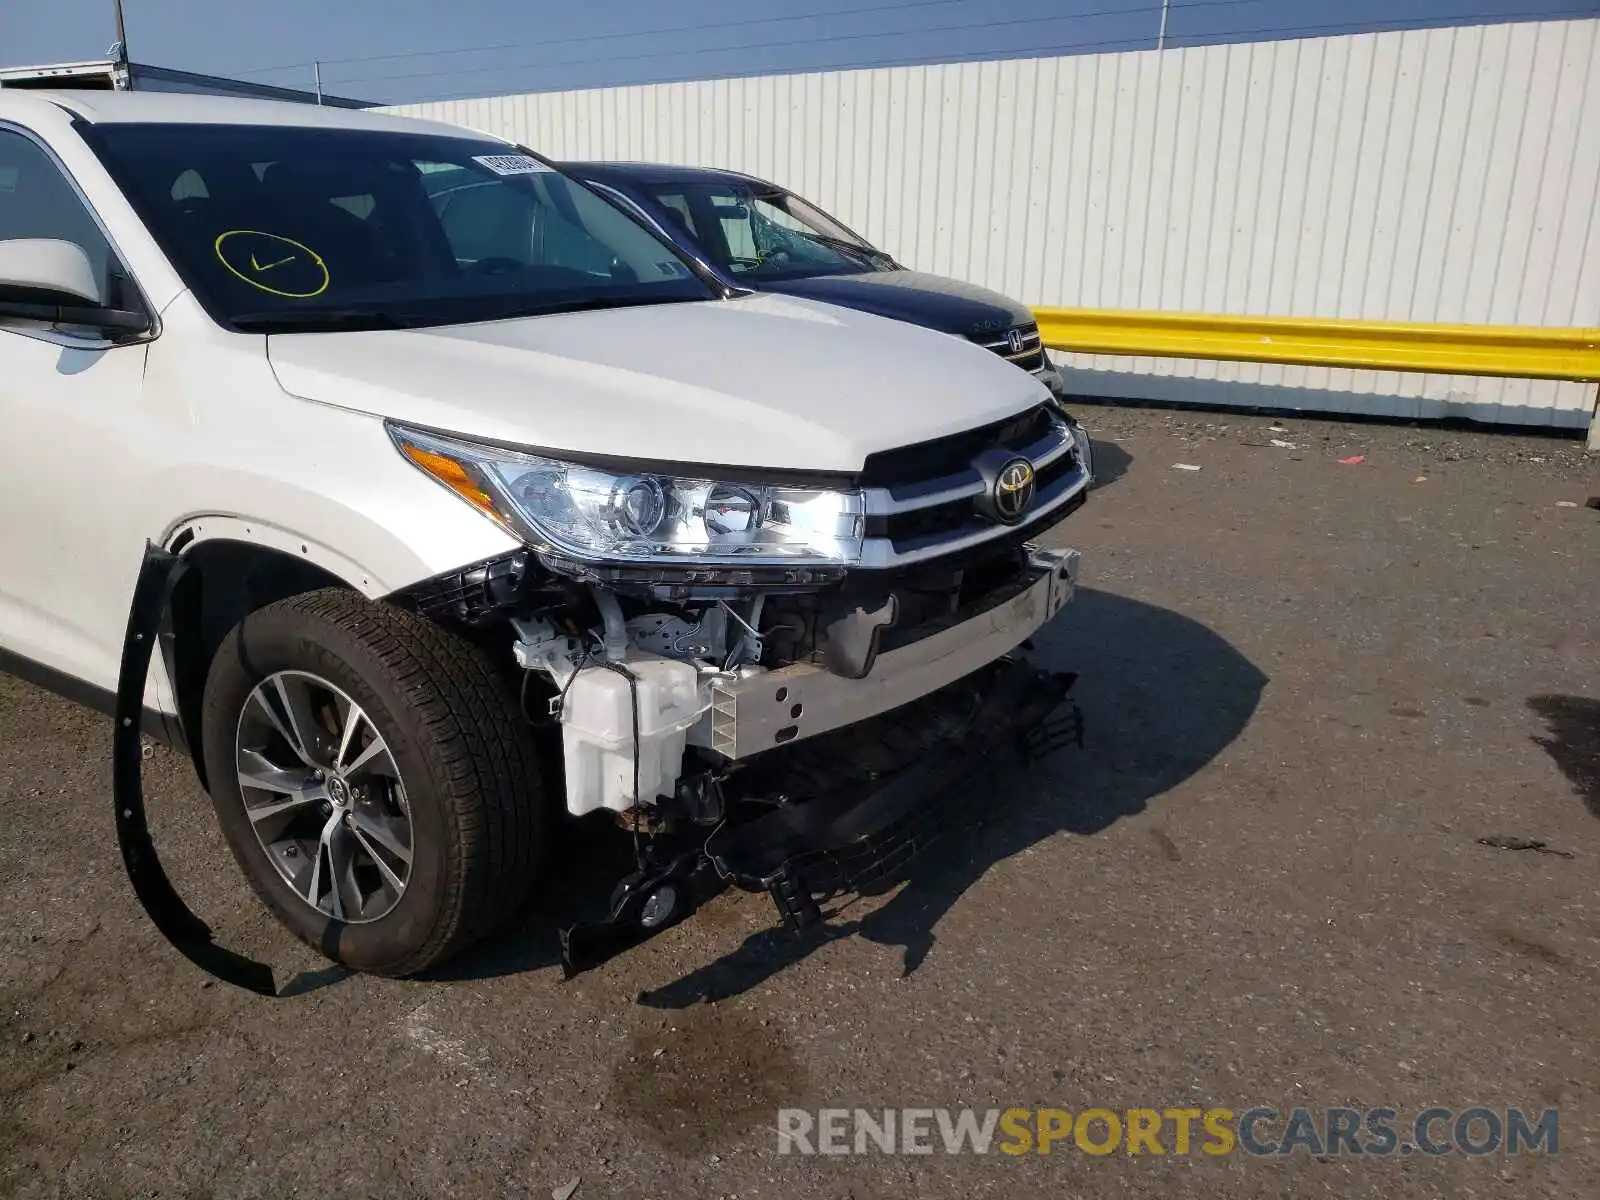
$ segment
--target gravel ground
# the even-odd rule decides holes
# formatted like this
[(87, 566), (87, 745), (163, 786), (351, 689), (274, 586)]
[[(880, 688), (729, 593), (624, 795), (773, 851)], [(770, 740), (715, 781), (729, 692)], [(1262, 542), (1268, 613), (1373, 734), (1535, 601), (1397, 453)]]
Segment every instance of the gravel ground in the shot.
[[(562, 982), (550, 929), (606, 856), (583, 843), (567, 851), (533, 912), (434, 981), (341, 977), (279, 930), (251, 899), (183, 762), (160, 750), (147, 773), (158, 836), (181, 889), (228, 943), (270, 961), (299, 994), (267, 1001), (211, 983), (165, 946), (133, 905), (110, 833), (108, 723), (17, 682), (0, 684), (0, 1194), (84, 1196), (423, 1196), (594, 1197), (1431, 1196), (1600, 1196), (1600, 625), (1595, 616), (1600, 569), (1600, 471), (1575, 442), (1318, 421), (1091, 408), (1106, 480), (1060, 535), (1086, 552), (1083, 592), (1039, 641), (1045, 660), (1080, 672), (1088, 746), (986, 782), (975, 807), (1011, 793), (1007, 809), (919, 863), (904, 886), (846, 904), (825, 939), (778, 939), (764, 898), (729, 893), (683, 925), (589, 975)], [(779, 1107), (1328, 1108), (1560, 1109), (1560, 1153), (1517, 1157), (1089, 1156), (1062, 1142), (1052, 1154), (805, 1157), (778, 1153)]]

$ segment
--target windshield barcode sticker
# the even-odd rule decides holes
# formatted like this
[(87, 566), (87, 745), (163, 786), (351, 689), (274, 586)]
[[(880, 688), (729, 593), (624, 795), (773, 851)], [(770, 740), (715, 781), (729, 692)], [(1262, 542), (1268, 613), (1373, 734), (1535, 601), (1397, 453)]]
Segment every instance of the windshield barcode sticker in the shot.
[(534, 157), (526, 155), (487, 155), (474, 156), (473, 160), (497, 174), (504, 176), (552, 172), (551, 168)]

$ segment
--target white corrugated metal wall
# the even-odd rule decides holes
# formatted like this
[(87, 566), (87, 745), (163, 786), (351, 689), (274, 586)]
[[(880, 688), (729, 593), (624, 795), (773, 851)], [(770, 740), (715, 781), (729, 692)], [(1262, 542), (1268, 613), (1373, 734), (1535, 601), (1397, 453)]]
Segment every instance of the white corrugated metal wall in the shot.
[[(728, 167), (776, 180), (819, 203), (911, 266), (985, 284), (1037, 305), (1529, 325), (1600, 326), (1600, 19), (1477, 26), (1129, 53), (757, 77), (438, 102), (398, 109), (508, 135), (557, 158), (635, 159)], [(1075, 388), (1088, 394), (1481, 420), (1582, 427), (1595, 406), (1595, 385), (1108, 356), (1070, 356)]]

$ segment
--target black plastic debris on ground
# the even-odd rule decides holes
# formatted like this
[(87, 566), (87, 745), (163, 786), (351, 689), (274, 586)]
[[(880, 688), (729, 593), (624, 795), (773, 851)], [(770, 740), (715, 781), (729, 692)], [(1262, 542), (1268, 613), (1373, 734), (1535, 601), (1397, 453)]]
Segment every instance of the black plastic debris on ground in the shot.
[(1575, 857), (1572, 852), (1551, 847), (1544, 841), (1527, 839), (1506, 835), (1497, 835), (1475, 839), (1478, 844), (1492, 848), (1515, 851), (1531, 851), (1571, 859)]

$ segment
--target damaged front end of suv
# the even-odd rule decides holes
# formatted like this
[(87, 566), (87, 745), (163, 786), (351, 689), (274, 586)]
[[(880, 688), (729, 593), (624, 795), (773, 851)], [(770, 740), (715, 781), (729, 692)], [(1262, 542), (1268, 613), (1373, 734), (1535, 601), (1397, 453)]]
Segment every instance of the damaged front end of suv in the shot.
[[(287, 931), (343, 967), (401, 979), (433, 970), (522, 909), (557, 843), (551, 813), (619, 827), (636, 852), (603, 920), (567, 931), (567, 964), (575, 969), (683, 916), (706, 890), (729, 885), (769, 891), (789, 925), (815, 923), (827, 893), (868, 883), (924, 842), (958, 773), (1001, 749), (1043, 748), (1074, 731), (1066, 679), (1033, 666), (1018, 648), (1071, 597), (1077, 554), (1039, 549), (1044, 533), (1083, 502), (1091, 481), (1089, 444), (1042, 384), (971, 340), (805, 297), (743, 292), (623, 208), (520, 145), (448, 124), (252, 101), (67, 94), (1, 99), (27, 174), (69, 219), (41, 234), (0, 236), (11, 276), (0, 341), (0, 399), (48, 444), (89, 446), (96, 485), (68, 496), (20, 441), (10, 457), (20, 499), (0, 616), (0, 655), (61, 692), (116, 711), (114, 790), (120, 848), (139, 899), (171, 942), (219, 976), (271, 991), (270, 971), (224, 952), (169, 884), (146, 825), (140, 775), (145, 729), (187, 749), (242, 876)], [(61, 341), (83, 356), (84, 371), (60, 370)]]
[[(799, 931), (820, 922), (825, 899), (884, 880), (969, 808), (961, 783), (999, 755), (1037, 758), (1082, 737), (1081, 716), (1068, 695), (1076, 677), (1035, 665), (1025, 652), (1031, 636), (1073, 597), (1080, 559), (1075, 549), (1043, 549), (1036, 540), (1086, 502), (1093, 475), (1091, 444), (1083, 429), (1049, 403), (971, 431), (870, 456), (854, 476), (587, 460), (491, 444), (390, 422), (390, 439), (411, 464), (510, 531), (523, 547), (388, 595), (387, 606), (444, 630), (497, 664), (526, 719), (503, 736), (539, 743), (547, 763), (544, 791), (572, 816), (611, 821), (633, 842), (634, 868), (616, 882), (601, 918), (560, 931), (567, 972), (583, 971), (679, 921), (727, 885), (769, 893), (784, 926)], [(151, 546), (134, 596), (118, 689), (114, 776), (119, 844), (138, 898), (169, 941), (210, 974), (266, 995), (274, 992), (271, 970), (219, 946), (167, 882), (144, 820), (139, 739), (145, 678), (186, 559)], [(334, 797), (332, 779), (314, 787), (331, 826), (360, 799)], [(284, 854), (319, 853), (290, 841)]]
[(635, 839), (636, 869), (616, 885), (605, 919), (563, 931), (565, 966), (578, 971), (685, 917), (703, 897), (729, 884), (770, 893), (785, 925), (798, 930), (820, 920), (819, 898), (867, 884), (929, 841), (961, 779), (995, 753), (1039, 754), (1081, 734), (1077, 709), (1066, 699), (1073, 677), (1034, 666), (1017, 649), (1073, 595), (1078, 552), (1040, 549), (1032, 541), (1084, 503), (1093, 476), (1089, 439), (1048, 403), (975, 431), (871, 456), (855, 477), (552, 457), (391, 425), (395, 445), (420, 469), (507, 527), (528, 549), (422, 584), (392, 598), (432, 619), (498, 638), (520, 671), (525, 714), (559, 729), (566, 810), (575, 817), (605, 811)]

